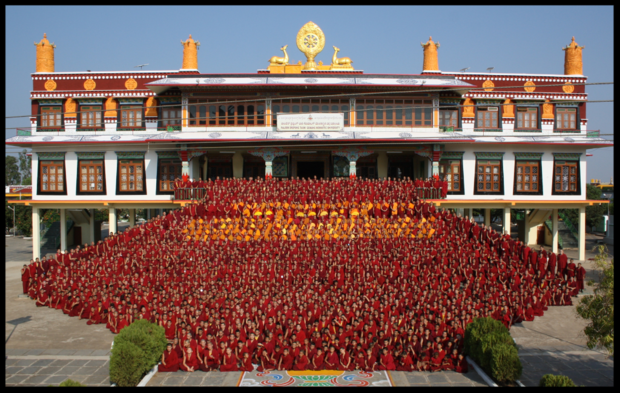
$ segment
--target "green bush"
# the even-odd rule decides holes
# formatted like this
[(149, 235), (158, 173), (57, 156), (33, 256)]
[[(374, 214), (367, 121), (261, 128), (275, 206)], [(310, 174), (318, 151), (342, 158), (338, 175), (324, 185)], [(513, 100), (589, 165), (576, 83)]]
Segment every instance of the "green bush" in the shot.
[(508, 334), (508, 330), (501, 322), (489, 317), (485, 318), (477, 318), (472, 323), (468, 324), (465, 332), (464, 343), (464, 350), (465, 354), (468, 354), (474, 358), (474, 360), (479, 361), (482, 356), (481, 345), (482, 338), (489, 333), (495, 332)]
[(167, 343), (165, 335), (165, 330), (161, 327), (151, 323), (146, 320), (138, 320), (122, 330), (115, 338), (110, 361), (110, 380), (120, 386), (136, 386), (144, 375), (160, 360), (162, 354), (166, 347)]
[(522, 374), (522, 367), (517, 349), (514, 345), (511, 345), (500, 343), (491, 348), (490, 371), (492, 377), (499, 382), (515, 382)]
[(577, 387), (574, 383), (569, 377), (561, 375), (545, 374), (541, 379), (539, 383), (539, 387)]
[(491, 362), (491, 349), (498, 345), (503, 344), (511, 346), (515, 346), (514, 342), (511, 336), (506, 332), (494, 331), (483, 336), (480, 343), (479, 348), (480, 357), (478, 359), (481, 367), (486, 370), (490, 370)]
[(85, 387), (86, 385), (80, 383), (80, 382), (69, 379), (66, 380), (59, 384), (60, 387)]

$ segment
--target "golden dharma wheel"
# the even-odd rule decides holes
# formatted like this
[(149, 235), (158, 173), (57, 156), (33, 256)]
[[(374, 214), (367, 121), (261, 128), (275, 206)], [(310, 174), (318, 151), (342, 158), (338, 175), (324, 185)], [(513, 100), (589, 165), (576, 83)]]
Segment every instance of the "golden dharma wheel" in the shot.
[(314, 70), (318, 67), (314, 60), (316, 56), (324, 49), (325, 43), (325, 36), (319, 26), (310, 21), (303, 26), (299, 31), (297, 37), (297, 48), (307, 57), (307, 61), (303, 68), (306, 70)]
[(566, 83), (566, 84), (562, 86), (563, 91), (568, 94), (573, 93), (573, 92), (575, 88), (573, 84), (569, 82)]

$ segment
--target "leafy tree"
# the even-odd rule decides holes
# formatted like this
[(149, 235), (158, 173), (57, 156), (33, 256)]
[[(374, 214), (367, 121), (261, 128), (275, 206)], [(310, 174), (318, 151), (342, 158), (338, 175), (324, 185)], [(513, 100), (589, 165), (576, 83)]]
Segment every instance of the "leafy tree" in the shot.
[(22, 179), (22, 185), (32, 185), (32, 179), (30, 175), (28, 175), (28, 176)]
[[(603, 218), (603, 215), (607, 213), (607, 207), (602, 204), (593, 204), (593, 206), (586, 207), (586, 224), (590, 227), (597, 227)], [(602, 191), (600, 188), (587, 184), (587, 193), (586, 197), (590, 200), (602, 200)]]
[(17, 158), (10, 155), (5, 155), (5, 186), (10, 185), (16, 185), (20, 184), (21, 178)]
[[(13, 228), (13, 210), (9, 209), (9, 204), (7, 199), (5, 197), (5, 224), (7, 228)], [(15, 208), (15, 205), (11, 205), (11, 208)]]
[(583, 296), (576, 308), (576, 312), (583, 319), (589, 320), (589, 324), (585, 328), (584, 332), (588, 339), (587, 346), (591, 349), (596, 348), (605, 348), (612, 357), (614, 353), (614, 270), (613, 257), (610, 261), (607, 251), (607, 247), (603, 245), (598, 245), (598, 254), (595, 258), (596, 265), (600, 270), (598, 283), (591, 281), (587, 283), (594, 287), (594, 295)]
[[(31, 178), (31, 156), (27, 156), (27, 151), (25, 148), (23, 151), (19, 153), (19, 169), (21, 176), (22, 180), (26, 180), (27, 178)], [(26, 184), (22, 181), (22, 185)], [(31, 181), (30, 182), (26, 185), (30, 185)]]
[[(32, 233), (32, 207), (28, 206), (16, 205), (16, 217), (17, 225), (16, 223), (17, 230), (21, 232), (24, 236), (30, 236)], [(39, 223), (36, 224), (39, 225)]]

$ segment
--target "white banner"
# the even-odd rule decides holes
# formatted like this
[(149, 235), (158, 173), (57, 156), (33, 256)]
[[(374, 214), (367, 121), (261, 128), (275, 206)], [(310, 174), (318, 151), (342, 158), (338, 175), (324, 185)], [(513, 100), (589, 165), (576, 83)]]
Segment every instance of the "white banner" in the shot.
[(344, 113), (306, 113), (304, 114), (277, 114), (277, 131), (344, 131)]

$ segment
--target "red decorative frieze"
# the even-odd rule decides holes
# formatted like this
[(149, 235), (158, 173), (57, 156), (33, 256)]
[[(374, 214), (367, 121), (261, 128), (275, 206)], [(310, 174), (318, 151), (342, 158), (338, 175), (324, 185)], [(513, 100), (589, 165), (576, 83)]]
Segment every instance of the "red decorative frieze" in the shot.
[(509, 118), (503, 117), (502, 120), (502, 124), (514, 124), (515, 120), (514, 118)]

